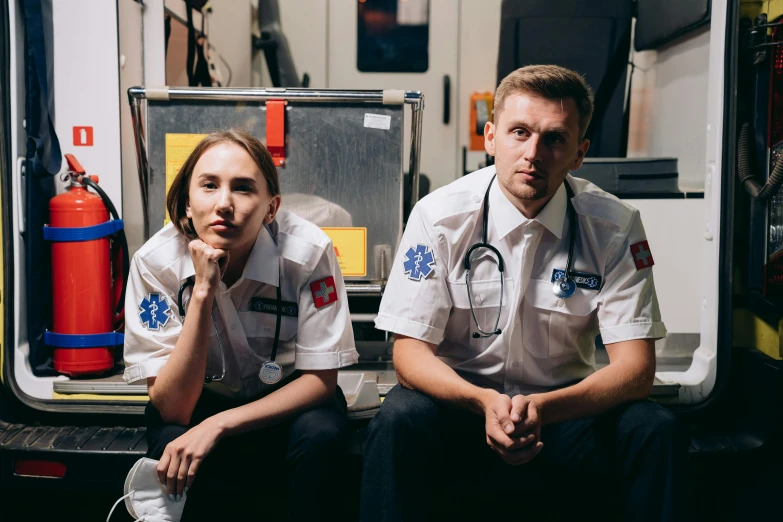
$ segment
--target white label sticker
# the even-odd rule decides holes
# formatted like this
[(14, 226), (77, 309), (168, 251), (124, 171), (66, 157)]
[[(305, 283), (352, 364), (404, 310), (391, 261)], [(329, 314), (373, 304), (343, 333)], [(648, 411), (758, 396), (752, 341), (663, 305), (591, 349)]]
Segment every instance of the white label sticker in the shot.
[(391, 116), (374, 114), (366, 113), (364, 119), (364, 128), (372, 128), (386, 130), (390, 130)]

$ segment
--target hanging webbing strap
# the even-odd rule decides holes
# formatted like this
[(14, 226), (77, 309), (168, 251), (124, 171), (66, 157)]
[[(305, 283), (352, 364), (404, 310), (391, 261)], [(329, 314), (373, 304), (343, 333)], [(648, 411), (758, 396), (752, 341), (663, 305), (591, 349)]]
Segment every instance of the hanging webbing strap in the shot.
[(62, 160), (61, 151), (53, 120), (47, 72), (47, 59), (41, 0), (24, 0), (27, 40), (27, 98), (26, 129), (28, 137), (27, 158), (33, 161), (35, 175), (47, 174), (54, 175), (60, 171)]

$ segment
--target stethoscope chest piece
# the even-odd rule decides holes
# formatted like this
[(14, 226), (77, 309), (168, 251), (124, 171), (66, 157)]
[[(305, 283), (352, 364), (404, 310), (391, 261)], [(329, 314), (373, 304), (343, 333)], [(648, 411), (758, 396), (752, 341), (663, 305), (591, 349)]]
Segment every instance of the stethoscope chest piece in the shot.
[(572, 278), (566, 277), (562, 277), (555, 281), (553, 285), (553, 292), (556, 297), (564, 299), (570, 298), (574, 295), (576, 288), (576, 284)]
[(266, 384), (275, 384), (280, 381), (283, 373), (281, 366), (274, 361), (265, 362), (259, 372), (259, 377), (262, 382)]

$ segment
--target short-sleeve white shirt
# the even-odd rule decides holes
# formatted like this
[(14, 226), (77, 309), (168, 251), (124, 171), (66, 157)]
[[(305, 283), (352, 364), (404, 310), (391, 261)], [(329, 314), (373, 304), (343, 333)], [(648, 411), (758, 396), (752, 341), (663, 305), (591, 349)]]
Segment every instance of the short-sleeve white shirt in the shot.
[[(566, 268), (571, 227), (567, 214), (567, 193), (563, 185), (535, 218), (527, 220), (502, 193), (495, 178), (490, 189), (487, 239), (503, 256), (505, 263), (503, 301), (498, 327), (502, 333), (486, 338), (472, 338), (477, 329), (471, 313), (465, 276), (464, 257), (470, 246), (482, 240), (483, 197), (495, 172), (494, 166), (474, 172), (423, 198), (413, 209), (399, 247), (375, 324), (377, 328), (437, 345), (436, 355), (472, 383), (510, 394), (539, 392), (575, 383), (595, 371), (595, 336), (600, 333), (605, 344), (635, 339), (655, 339), (665, 337), (653, 281), (652, 258), (638, 211), (583, 179), (566, 177), (575, 194), (572, 200), (578, 222), (571, 270), (578, 275), (576, 293), (568, 299), (558, 298), (553, 291), (554, 272)], [(497, 264), (488, 249), (480, 249), (473, 255), (470, 276), (473, 310), (483, 330), (490, 331), (496, 320), (501, 294), (500, 275)]]
[[(225, 359), (224, 379), (206, 385), (212, 391), (236, 398), (249, 399), (258, 397), (270, 388), (260, 380), (258, 373), (262, 365), (270, 359), (277, 318), (275, 311), (276, 288), (280, 282), (283, 311), (276, 362), (283, 368), (283, 379), (297, 370), (335, 369), (356, 363), (358, 359), (354, 341), (343, 278), (329, 237), (315, 225), (293, 214), (280, 211), (272, 225), (262, 227), (240, 278), (228, 289), (222, 281), (215, 297), (208, 349), (207, 376), (219, 376), (222, 370), (221, 345)], [(125, 306), (124, 379), (131, 384), (157, 375), (174, 349), (184, 322), (178, 310), (178, 293), (182, 284), (195, 273), (186, 238), (169, 223), (153, 237), (133, 256), (127, 288)], [(190, 289), (183, 294), (184, 310), (188, 309)]]

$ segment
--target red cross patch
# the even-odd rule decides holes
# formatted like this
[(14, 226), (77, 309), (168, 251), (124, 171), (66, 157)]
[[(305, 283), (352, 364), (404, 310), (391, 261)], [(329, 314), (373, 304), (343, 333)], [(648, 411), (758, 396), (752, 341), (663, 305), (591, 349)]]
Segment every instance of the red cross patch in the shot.
[(637, 270), (654, 266), (654, 262), (647, 240), (638, 243), (632, 244), (630, 248)]
[(338, 299), (334, 278), (330, 276), (310, 284), (313, 296), (315, 307), (320, 308), (326, 305), (336, 302)]

